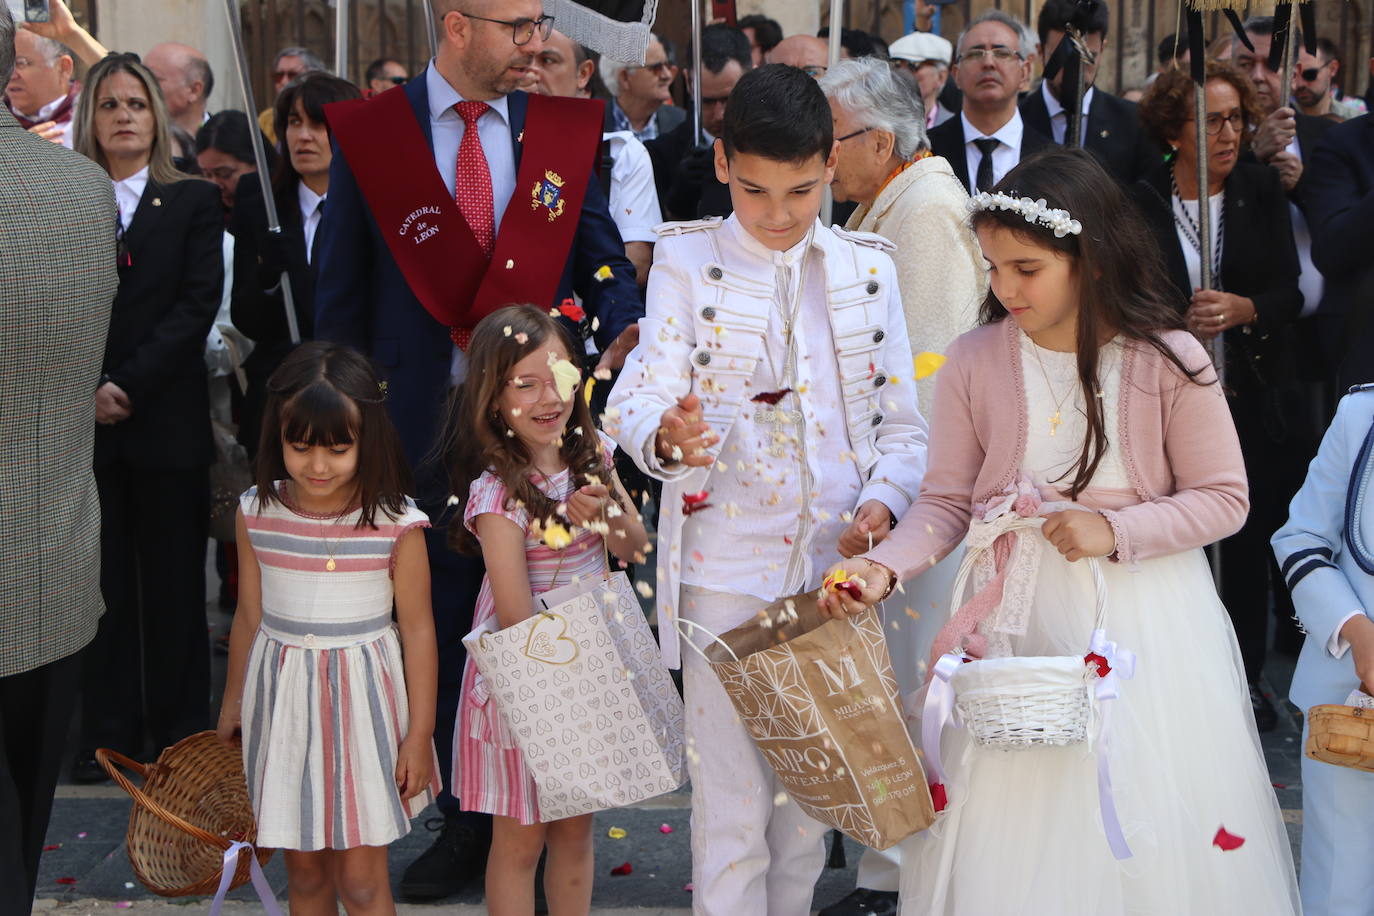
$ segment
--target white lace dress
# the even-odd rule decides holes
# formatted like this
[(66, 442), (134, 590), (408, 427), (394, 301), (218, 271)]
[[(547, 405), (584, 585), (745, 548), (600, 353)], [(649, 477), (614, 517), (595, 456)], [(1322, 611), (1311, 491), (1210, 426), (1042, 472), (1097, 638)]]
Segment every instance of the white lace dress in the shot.
[[(1254, 916), (1299, 913), (1291, 853), (1256, 733), (1235, 637), (1201, 549), (1140, 561), (1135, 568), (1103, 562), (1109, 595), (1107, 636), (1138, 655), (1135, 677), (1123, 681), (1111, 715), (1111, 767), (1117, 809), (1134, 857), (1119, 862), (1111, 855), (1099, 813), (1096, 755), (1085, 746), (1005, 752), (972, 747), (961, 729), (947, 728), (943, 745), (950, 805), (931, 828), (903, 845), (902, 915), (961, 914), (965, 916), (1071, 916), (1244, 914)], [(1042, 350), (1021, 335), (1023, 378), (1027, 393), (1028, 440), (1022, 470), (1040, 486), (1042, 497), (1059, 499), (1054, 482), (1075, 462), (1086, 428), (1073, 354)], [(999, 637), (983, 627), (992, 648), (1020, 656), (1084, 654), (1091, 636), (1094, 592), (1087, 565), (1067, 562), (1045, 542), (1025, 633)], [(1121, 345), (1114, 342), (1104, 350), (1101, 376), (1109, 445), (1082, 503), (1118, 509), (1137, 502), (1118, 451)], [(1225, 852), (1212, 844), (1219, 827), (1246, 840), (1240, 848)], [(1049, 418), (1062, 398), (1062, 424), (1052, 437)]]

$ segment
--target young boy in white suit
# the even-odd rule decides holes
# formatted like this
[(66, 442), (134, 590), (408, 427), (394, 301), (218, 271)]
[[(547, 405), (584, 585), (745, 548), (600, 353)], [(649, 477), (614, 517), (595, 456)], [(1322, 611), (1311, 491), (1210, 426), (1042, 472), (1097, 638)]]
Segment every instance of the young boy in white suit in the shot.
[[(1374, 475), (1374, 384), (1354, 387), (1341, 402), (1302, 487), (1291, 502), (1289, 522), (1274, 535), (1271, 543), (1292, 595), (1296, 612), (1307, 634), (1290, 691), (1290, 699), (1304, 711), (1319, 704), (1344, 704), (1357, 688), (1374, 694), (1374, 555), (1374, 512), (1367, 507)], [(1305, 916), (1374, 916), (1374, 774), (1303, 757), (1303, 826), (1300, 889)]]
[(778, 598), (817, 587), (829, 564), (881, 540), (914, 499), (926, 464), (926, 426), (916, 406), (911, 353), (889, 243), (877, 236), (826, 228), (817, 220), (823, 193), (833, 176), (836, 154), (829, 105), (814, 80), (799, 69), (773, 64), (747, 73), (732, 91), (714, 156), (717, 178), (729, 186), (735, 211), (731, 218), (661, 225), (640, 339), (609, 398), (607, 429), (645, 472), (665, 482), (658, 529), (658, 613), (664, 657), (670, 666), (683, 665), (692, 794), (694, 912), (703, 916), (792, 916), (807, 913), (823, 860), (825, 830), (790, 802), (742, 725), (717, 678), (694, 648), (679, 645), (679, 617), (696, 645), (742, 624)]

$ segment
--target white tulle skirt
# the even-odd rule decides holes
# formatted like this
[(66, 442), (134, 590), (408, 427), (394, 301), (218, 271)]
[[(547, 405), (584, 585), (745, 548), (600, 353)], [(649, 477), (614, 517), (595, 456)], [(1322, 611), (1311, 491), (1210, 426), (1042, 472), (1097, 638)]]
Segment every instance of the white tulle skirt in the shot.
[[(950, 805), (931, 828), (906, 840), (902, 850), (901, 909), (903, 916), (1113, 915), (1194, 916), (1293, 914), (1300, 911), (1290, 848), (1258, 740), (1235, 637), (1201, 550), (1141, 561), (1136, 569), (1103, 563), (1109, 594), (1108, 638), (1138, 654), (1135, 678), (1123, 681), (1111, 715), (1111, 765), (1117, 808), (1134, 857), (1118, 862), (1110, 852), (1099, 812), (1095, 751), (1086, 746), (1005, 752), (973, 747), (961, 729), (947, 728), (943, 744)], [(1041, 560), (1033, 614), (1025, 635), (1012, 638), (1017, 656), (1085, 654), (1092, 627), (1092, 580), (1084, 563), (1069, 563), (1048, 547)], [(1212, 843), (1220, 826), (1246, 841), (1239, 849), (1224, 852)]]

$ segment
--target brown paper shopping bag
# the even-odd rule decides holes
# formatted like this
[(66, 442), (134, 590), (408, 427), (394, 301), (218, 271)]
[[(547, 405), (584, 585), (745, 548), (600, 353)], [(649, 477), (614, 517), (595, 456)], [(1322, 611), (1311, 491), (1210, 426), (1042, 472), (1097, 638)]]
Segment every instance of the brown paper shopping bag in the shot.
[(829, 621), (820, 616), (814, 591), (775, 602), (747, 623), (719, 637), (704, 652), (753, 739), (793, 799), (813, 817), (876, 849), (885, 849), (929, 825), (935, 816), (925, 776), (906, 726), (878, 612), (874, 608), (847, 620)]

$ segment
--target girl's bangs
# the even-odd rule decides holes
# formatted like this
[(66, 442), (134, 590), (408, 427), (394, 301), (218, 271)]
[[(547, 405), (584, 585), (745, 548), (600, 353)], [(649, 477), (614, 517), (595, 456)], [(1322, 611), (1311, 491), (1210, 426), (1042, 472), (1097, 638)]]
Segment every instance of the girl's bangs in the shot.
[(358, 427), (361, 419), (356, 406), (349, 398), (325, 382), (319, 381), (304, 388), (281, 406), (281, 426), (283, 440), (287, 442), (329, 447), (352, 444), (357, 439)]

